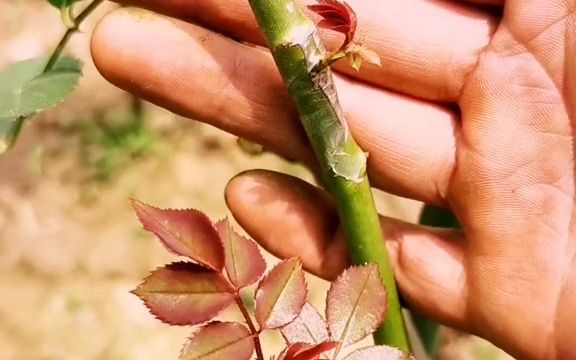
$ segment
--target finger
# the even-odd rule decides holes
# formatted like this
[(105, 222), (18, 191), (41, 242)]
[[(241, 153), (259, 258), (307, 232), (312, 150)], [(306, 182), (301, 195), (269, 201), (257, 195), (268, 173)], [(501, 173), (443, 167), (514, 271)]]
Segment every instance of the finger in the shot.
[[(462, 4), (443, 1), (415, 0), (398, 2), (392, 1), (377, 1), (349, 0), (350, 4), (357, 14), (359, 25), (356, 40), (379, 54), (382, 62), (382, 67), (366, 66), (359, 74), (343, 61), (335, 69), (348, 75), (379, 86), (429, 100), (454, 101), (458, 99), (466, 74), (472, 69), (477, 60), (477, 55), (488, 43), (498, 20), (488, 13)], [(247, 1), (227, 0), (120, 0), (124, 3), (140, 6), (197, 23), (232, 37), (262, 45), (263, 41)], [(337, 33), (326, 31), (325, 36), (328, 48), (334, 48), (342, 44), (342, 39)]]
[[(104, 76), (115, 84), (182, 115), (203, 121), (235, 134), (257, 142), (284, 156), (311, 163), (313, 157), (297, 118), (296, 112), (269, 54), (259, 49), (242, 45), (197, 26), (157, 16), (142, 10), (122, 9), (106, 17), (99, 25), (93, 35), (92, 50), (95, 63)], [(369, 169), (375, 185), (389, 192), (444, 206), (444, 199), (454, 161), (455, 134), (458, 130), (457, 118), (454, 113), (444, 108), (365, 86), (350, 80), (339, 78), (337, 84), (343, 106), (354, 134), (363, 149), (369, 153)]]
[[(349, 264), (342, 232), (331, 199), (321, 190), (291, 176), (264, 170), (256, 170), (241, 174), (230, 181), (226, 189), (226, 201), (234, 217), (245, 230), (268, 251), (282, 258), (298, 256), (309, 271), (324, 278), (333, 279)], [(382, 225), (399, 287), (404, 297), (419, 311), (440, 321), (459, 327), (467, 327), (466, 317), (465, 274), (463, 263), (463, 246), (459, 234), (453, 231), (437, 230), (409, 224), (387, 218), (382, 218)]]

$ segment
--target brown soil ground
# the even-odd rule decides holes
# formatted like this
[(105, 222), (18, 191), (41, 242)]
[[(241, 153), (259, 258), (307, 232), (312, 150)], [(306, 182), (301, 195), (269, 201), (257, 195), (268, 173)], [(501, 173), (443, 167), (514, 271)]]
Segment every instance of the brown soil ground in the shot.
[[(72, 360), (175, 359), (189, 329), (168, 327), (150, 316), (140, 302), (129, 292), (148, 271), (172, 259), (151, 237), (143, 233), (131, 212), (127, 199), (132, 196), (163, 207), (192, 207), (201, 209), (216, 218), (227, 214), (222, 195), (227, 180), (240, 171), (251, 168), (269, 168), (312, 179), (305, 169), (268, 154), (256, 157), (247, 156), (238, 149), (235, 138), (211, 127), (177, 117), (151, 105), (145, 105), (146, 128), (136, 136), (146, 144), (137, 152), (134, 144), (108, 145), (111, 130), (93, 125), (129, 117), (132, 97), (106, 83), (95, 70), (90, 60), (88, 47), (91, 24), (73, 39), (70, 50), (85, 61), (86, 69), (80, 87), (68, 101), (29, 122), (16, 148), (0, 158), (0, 360)], [(58, 13), (40, 0), (0, 0), (0, 68), (22, 59), (48, 53), (61, 32)], [(444, 359), (496, 359), (505, 357), (488, 344), (475, 338), (452, 333), (442, 350)], [(381, 212), (411, 221), (415, 219), (420, 204), (378, 193)], [(321, 291), (326, 285), (315, 279), (312, 297), (321, 303)], [(97, 18), (110, 9), (103, 9), (93, 17)]]

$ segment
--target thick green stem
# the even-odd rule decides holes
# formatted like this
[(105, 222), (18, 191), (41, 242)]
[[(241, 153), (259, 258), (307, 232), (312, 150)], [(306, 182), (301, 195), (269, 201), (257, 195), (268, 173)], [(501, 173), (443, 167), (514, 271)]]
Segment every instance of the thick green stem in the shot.
[(83, 22), (104, 0), (94, 0), (73, 20), (74, 24), (68, 28), (62, 37), (52, 53), (43, 71), (45, 73), (53, 69), (56, 63), (60, 57), (66, 46), (73, 35), (78, 31), (80, 26)]
[(328, 189), (335, 197), (342, 224), (345, 231), (352, 260), (355, 264), (374, 263), (379, 264), (381, 276), (388, 292), (388, 314), (384, 323), (374, 335), (376, 343), (391, 345), (409, 353), (410, 347), (400, 306), (392, 269), (389, 262), (383, 236), (366, 173), (366, 155), (357, 144), (349, 132), (335, 89), (330, 68), (324, 65), (327, 54), (318, 37), (316, 26), (302, 12), (294, 0), (249, 0), (279, 70), (298, 109), (302, 123), (321, 166), (325, 183)]

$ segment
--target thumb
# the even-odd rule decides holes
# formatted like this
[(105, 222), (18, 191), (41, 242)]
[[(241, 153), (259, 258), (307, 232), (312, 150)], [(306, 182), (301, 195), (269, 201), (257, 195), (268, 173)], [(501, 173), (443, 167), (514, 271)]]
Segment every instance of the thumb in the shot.
[[(333, 279), (350, 264), (346, 251), (346, 245), (333, 202), (326, 192), (294, 177), (266, 170), (253, 170), (239, 175), (231, 180), (226, 189), (226, 202), (235, 219), (255, 240), (271, 253), (282, 258), (299, 256), (308, 271), (327, 279)], [(434, 229), (382, 217), (381, 221), (399, 289), (406, 300), (417, 311), (440, 322), (465, 329), (466, 302), (465, 285), (466, 279), (463, 262), (464, 248), (463, 239), (459, 232), (452, 230)]]

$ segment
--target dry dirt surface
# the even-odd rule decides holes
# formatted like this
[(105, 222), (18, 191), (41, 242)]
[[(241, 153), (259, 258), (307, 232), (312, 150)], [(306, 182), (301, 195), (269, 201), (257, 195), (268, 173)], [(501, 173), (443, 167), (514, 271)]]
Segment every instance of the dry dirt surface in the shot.
[[(87, 24), (71, 43), (70, 51), (85, 62), (86, 68), (80, 87), (67, 102), (31, 121), (24, 130), (20, 141), (12, 152), (0, 157), (0, 360), (74, 360), (175, 359), (190, 329), (168, 327), (150, 316), (137, 298), (129, 293), (148, 271), (172, 259), (150, 236), (142, 231), (130, 210), (128, 198), (133, 197), (164, 207), (191, 207), (202, 209), (214, 218), (227, 215), (222, 195), (226, 181), (240, 171), (251, 168), (267, 168), (287, 172), (311, 179), (307, 170), (268, 154), (256, 157), (247, 156), (238, 149), (235, 138), (216, 129), (178, 117), (149, 105), (145, 106), (145, 124), (154, 135), (150, 147), (154, 149), (125, 160), (105, 173), (106, 180), (92, 177), (96, 165), (85, 156), (86, 127), (77, 125), (95, 122), (110, 111), (125, 113), (130, 109), (131, 97), (105, 82), (95, 70), (89, 56), (88, 44), (92, 24)], [(0, 68), (22, 59), (49, 53), (61, 31), (58, 13), (40, 0), (0, 0)], [(497, 353), (488, 345), (468, 337), (457, 337), (445, 346), (446, 359), (494, 359)], [(420, 204), (379, 194), (379, 205), (383, 213), (414, 221)], [(95, 20), (110, 9), (111, 5), (94, 15)], [(319, 291), (311, 295), (321, 303)]]

